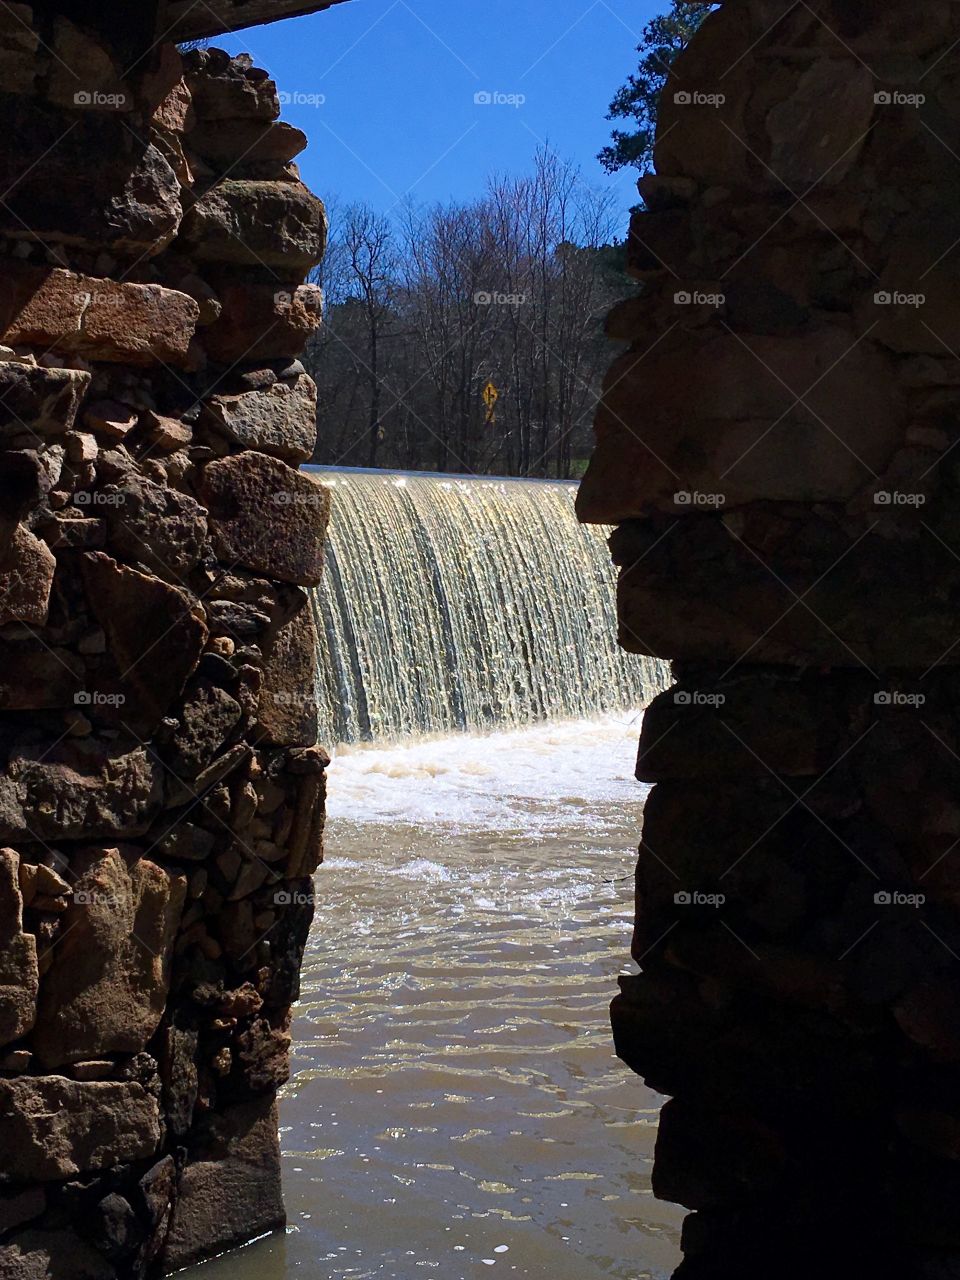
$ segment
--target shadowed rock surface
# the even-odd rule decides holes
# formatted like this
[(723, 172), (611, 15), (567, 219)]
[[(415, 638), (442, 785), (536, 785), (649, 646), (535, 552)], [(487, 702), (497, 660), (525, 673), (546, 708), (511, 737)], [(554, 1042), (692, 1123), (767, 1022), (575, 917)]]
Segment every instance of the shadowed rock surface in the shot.
[[(183, 54), (156, 35), (177, 21), (168, 6), (67, 3), (6, 6), (0, 17), (1, 116), (6, 140), (0, 183), (9, 192), (0, 215), (0, 751), (0, 1227), (0, 1275), (7, 1280), (137, 1280), (191, 1264), (283, 1224), (275, 1093), (288, 1076), (289, 1014), (312, 910), (311, 877), (320, 860), (326, 756), (318, 746), (312, 679), (314, 632), (304, 589), (318, 581), (329, 502), (323, 488), (294, 469), (314, 449), (316, 392), (296, 358), (319, 319), (319, 293), (301, 279), (322, 254), (326, 214), (290, 165), (303, 136), (280, 122), (276, 85), (248, 59), (213, 50)], [(241, 161), (256, 141), (257, 170), (249, 179)], [(257, 4), (255, 21), (293, 8)], [(222, 18), (204, 5), (212, 31)]]
[(960, 529), (958, 525), (958, 101), (960, 8), (927, 0), (874, 6), (832, 1), (729, 0), (709, 16), (673, 68), (659, 122), (655, 172), (639, 182), (645, 207), (632, 218), (628, 259), (644, 291), (613, 312), (609, 332), (631, 345), (612, 368), (597, 422), (597, 450), (578, 497), (582, 519), (615, 523), (621, 642), (630, 651), (674, 659), (674, 688), (656, 698), (644, 721), (637, 776), (656, 784), (645, 809), (633, 953), (641, 969), (612, 1004), (618, 1054), (669, 1100), (661, 1115), (654, 1192), (696, 1211), (685, 1223), (683, 1278), (810, 1275), (959, 1276), (957, 1100), (960, 1083), (960, 917), (957, 910), (960, 760)]

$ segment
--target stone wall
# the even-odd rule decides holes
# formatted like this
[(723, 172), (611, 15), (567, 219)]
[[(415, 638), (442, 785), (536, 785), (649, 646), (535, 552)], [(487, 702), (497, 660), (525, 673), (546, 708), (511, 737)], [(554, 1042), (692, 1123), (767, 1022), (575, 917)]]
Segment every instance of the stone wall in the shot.
[(646, 808), (637, 878), (636, 977), (625, 978), (612, 1014), (619, 1055), (670, 1099), (663, 1112), (654, 1175), (655, 1193), (688, 1206), (682, 1276), (956, 1275), (960, 1243), (960, 599), (960, 5), (923, 0), (872, 5), (845, 0), (726, 0), (679, 59), (663, 100), (655, 173), (640, 182), (645, 207), (633, 219), (628, 252), (643, 293), (612, 313), (609, 331), (631, 345), (611, 371), (598, 421), (598, 448), (579, 498), (584, 519), (619, 524), (611, 544), (620, 572), (621, 643), (631, 651), (674, 659), (675, 687), (657, 699), (645, 718), (637, 776), (655, 785)]
[(275, 1093), (288, 1074), (289, 1021), (312, 907), (311, 876), (320, 858), (325, 754), (318, 746), (312, 683), (314, 634), (305, 589), (319, 581), (327, 493), (296, 468), (314, 448), (315, 388), (296, 358), (320, 316), (319, 290), (301, 281), (323, 252), (326, 216), (292, 163), (306, 138), (280, 121), (276, 85), (247, 58), (150, 44), (131, 58), (126, 27), (122, 49), (43, 8), (11, 3), (0, 10), (0, 569), (0, 1275), (4, 1280), (133, 1278), (175, 1269), (282, 1224)]

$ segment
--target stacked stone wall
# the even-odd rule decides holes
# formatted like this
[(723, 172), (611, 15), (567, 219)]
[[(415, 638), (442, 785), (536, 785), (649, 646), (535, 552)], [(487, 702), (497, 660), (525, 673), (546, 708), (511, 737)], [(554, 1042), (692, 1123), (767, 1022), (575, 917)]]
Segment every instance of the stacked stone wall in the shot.
[(324, 251), (324, 208), (300, 181), (294, 160), (306, 138), (280, 120), (276, 85), (247, 58), (154, 44), (132, 57), (126, 29), (117, 44), (41, 7), (12, 3), (0, 8), (0, 751), (0, 1277), (115, 1280), (172, 1271), (283, 1223), (275, 1094), (288, 1075), (289, 1026), (321, 849), (325, 755), (318, 743), (312, 676), (315, 637), (305, 590), (319, 581), (328, 494), (297, 467), (314, 451), (316, 390), (297, 358), (320, 317), (320, 291), (302, 280)]
[(612, 368), (598, 420), (598, 448), (579, 497), (583, 518), (619, 524), (611, 545), (620, 570), (621, 641), (628, 650), (674, 660), (675, 687), (655, 700), (644, 721), (637, 776), (655, 785), (646, 808), (637, 878), (636, 977), (625, 978), (612, 1012), (619, 1054), (670, 1100), (663, 1111), (654, 1176), (656, 1194), (689, 1206), (682, 1276), (954, 1275), (960, 1237), (960, 557), (960, 5), (922, 0), (874, 5), (838, 0), (726, 0), (677, 60), (662, 102), (654, 174), (644, 178), (628, 251), (643, 293), (614, 310), (609, 331), (631, 345)]

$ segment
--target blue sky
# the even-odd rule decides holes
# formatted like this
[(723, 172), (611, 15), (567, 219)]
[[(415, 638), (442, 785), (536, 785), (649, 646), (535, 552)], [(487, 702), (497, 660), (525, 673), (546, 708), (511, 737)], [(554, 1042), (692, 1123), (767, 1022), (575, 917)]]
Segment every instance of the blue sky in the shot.
[[(274, 75), (282, 94), (289, 95), (282, 117), (304, 129), (312, 141), (300, 161), (305, 181), (320, 195), (333, 193), (343, 201), (363, 200), (385, 213), (407, 196), (424, 202), (476, 195), (490, 171), (524, 172), (540, 142), (548, 142), (582, 166), (586, 180), (614, 191), (625, 216), (636, 199), (635, 176), (630, 172), (607, 178), (595, 158), (611, 127), (604, 117), (615, 90), (636, 63), (635, 49), (643, 25), (667, 4), (652, 0), (350, 0), (321, 13), (244, 31), (221, 42), (234, 53), (246, 49)], [(502, 95), (505, 100), (476, 104), (477, 93)]]

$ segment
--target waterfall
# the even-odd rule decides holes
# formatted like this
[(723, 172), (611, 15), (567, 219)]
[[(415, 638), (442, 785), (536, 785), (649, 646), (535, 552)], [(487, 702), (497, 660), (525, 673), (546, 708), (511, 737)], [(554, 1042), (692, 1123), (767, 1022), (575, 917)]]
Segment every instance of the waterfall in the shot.
[(615, 578), (602, 530), (579, 525), (574, 514), (575, 485), (569, 483), (314, 469), (334, 491), (324, 582), (312, 595), (319, 637), (318, 682), (322, 740), (331, 743), (523, 725), (546, 719), (578, 717), (641, 706), (668, 683), (665, 663), (624, 653), (616, 647)]

